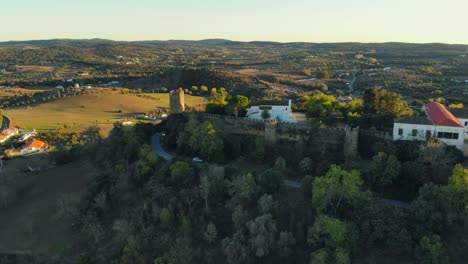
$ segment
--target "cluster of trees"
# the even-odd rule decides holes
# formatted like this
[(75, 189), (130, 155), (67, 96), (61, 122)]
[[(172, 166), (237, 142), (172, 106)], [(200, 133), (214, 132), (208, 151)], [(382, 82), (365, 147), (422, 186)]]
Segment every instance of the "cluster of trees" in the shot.
[(300, 98), (301, 104), (299, 110), (306, 112), (307, 116), (316, 120), (323, 125), (332, 125), (341, 119), (352, 125), (359, 125), (365, 127), (373, 126), (379, 128), (388, 127), (393, 124), (393, 118), (397, 117), (414, 115), (415, 113), (412, 109), (402, 98), (399, 94), (382, 89), (380, 91), (375, 88), (363, 90), (363, 99), (354, 99), (350, 101), (340, 101), (333, 95), (328, 95), (318, 91), (313, 91), (310, 95), (306, 95)]
[(224, 88), (220, 88), (219, 90), (213, 89), (210, 96), (210, 102), (206, 106), (205, 112), (208, 113), (226, 115), (233, 115), (237, 117), (241, 117), (246, 115), (246, 109), (250, 102), (248, 97), (241, 95), (235, 95), (233, 96), (227, 92)]
[(316, 119), (320, 123), (324, 125), (331, 125), (337, 122), (338, 120), (343, 118), (352, 124), (357, 122), (358, 118), (362, 116), (364, 108), (362, 99), (357, 99), (347, 102), (339, 102), (336, 97), (332, 95), (328, 95), (318, 91), (301, 98), (302, 103), (299, 110), (305, 111), (308, 117)]

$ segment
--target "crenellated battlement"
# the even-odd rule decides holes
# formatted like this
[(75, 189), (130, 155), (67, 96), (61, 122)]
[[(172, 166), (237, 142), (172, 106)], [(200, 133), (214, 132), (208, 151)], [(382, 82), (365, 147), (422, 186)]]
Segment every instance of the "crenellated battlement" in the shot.
[(358, 128), (344, 127), (334, 127), (320, 128), (310, 123), (302, 124), (287, 122), (283, 122), (276, 120), (267, 121), (240, 117), (211, 114), (196, 112), (187, 112), (182, 113), (192, 119), (196, 119), (200, 121), (211, 121), (217, 129), (225, 133), (259, 136), (264, 137), (266, 142), (276, 143), (280, 140), (294, 141), (299, 143), (302, 142), (307, 142), (312, 140), (321, 144), (329, 145), (343, 150), (344, 156), (348, 159), (352, 159), (358, 156), (358, 142), (360, 134), (377, 137), (386, 140), (392, 140), (391, 136), (388, 132), (364, 130)]

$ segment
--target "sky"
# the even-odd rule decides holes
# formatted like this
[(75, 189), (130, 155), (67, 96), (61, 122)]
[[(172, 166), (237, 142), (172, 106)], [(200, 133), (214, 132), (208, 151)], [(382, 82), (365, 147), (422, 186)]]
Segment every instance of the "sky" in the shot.
[(0, 41), (63, 38), (81, 39), (98, 38), (117, 40), (160, 40), (177, 39), (196, 40), (216, 38), (244, 41), (313, 42), (405, 42), (425, 43), (434, 42), (468, 44), (468, 0), (300, 0), (151, 0), (0, 0)]

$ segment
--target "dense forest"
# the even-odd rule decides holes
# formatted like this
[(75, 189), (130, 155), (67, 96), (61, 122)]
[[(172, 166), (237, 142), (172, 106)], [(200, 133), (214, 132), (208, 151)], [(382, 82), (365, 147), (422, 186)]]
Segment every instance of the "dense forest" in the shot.
[[(362, 141), (360, 154), (363, 158), (371, 156), (370, 164), (335, 159), (340, 155), (331, 148), (326, 155), (317, 155), (317, 148), (311, 145), (298, 152), (294, 145), (286, 142), (267, 144), (260, 138), (225, 134), (217, 131), (210, 122), (189, 121), (182, 115), (174, 115), (161, 125), (139, 124), (132, 128), (116, 125), (108, 138), (89, 141), (84, 145), (77, 143), (69, 150), (63, 149), (60, 155), (51, 156), (60, 164), (86, 158), (93, 162), (94, 178), (80, 197), (64, 196), (60, 202), (60, 217), (71, 222), (76, 235), (72, 245), (54, 259), (61, 263), (325, 263), (464, 263), (464, 256), (468, 243), (466, 229), (468, 194), (466, 181), (468, 170), (459, 164), (463, 160), (459, 152), (436, 141), (422, 142), (390, 142), (377, 139)], [(166, 134), (165, 147), (175, 146), (180, 157), (168, 162), (154, 154), (149, 142), (152, 134), (163, 130)], [(383, 200), (390, 192), (395, 199), (405, 200), (405, 206), (396, 206)], [(191, 156), (201, 154), (209, 160), (200, 164), (191, 162)], [(301, 181), (301, 188), (293, 188), (283, 181), (292, 178)]]

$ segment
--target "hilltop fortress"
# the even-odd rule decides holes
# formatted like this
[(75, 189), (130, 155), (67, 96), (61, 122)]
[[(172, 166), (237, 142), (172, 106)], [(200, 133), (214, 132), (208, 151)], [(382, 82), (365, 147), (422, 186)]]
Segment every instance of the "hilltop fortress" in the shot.
[(320, 148), (326, 148), (336, 153), (342, 153), (345, 159), (353, 159), (358, 157), (358, 145), (360, 136), (373, 136), (385, 140), (392, 140), (390, 133), (375, 131), (360, 130), (359, 128), (353, 128), (349, 127), (343, 128), (319, 128), (311, 124), (304, 124), (281, 122), (275, 120), (267, 121), (244, 118), (237, 118), (232, 116), (228, 116), (209, 114), (203, 113), (192, 112), (188, 113), (183, 113), (190, 119), (195, 119), (201, 121), (211, 121), (217, 129), (223, 133), (228, 134), (248, 135), (253, 136), (263, 137), (267, 143), (273, 143), (290, 142), (297, 145), (299, 149), (306, 145), (311, 145)]

